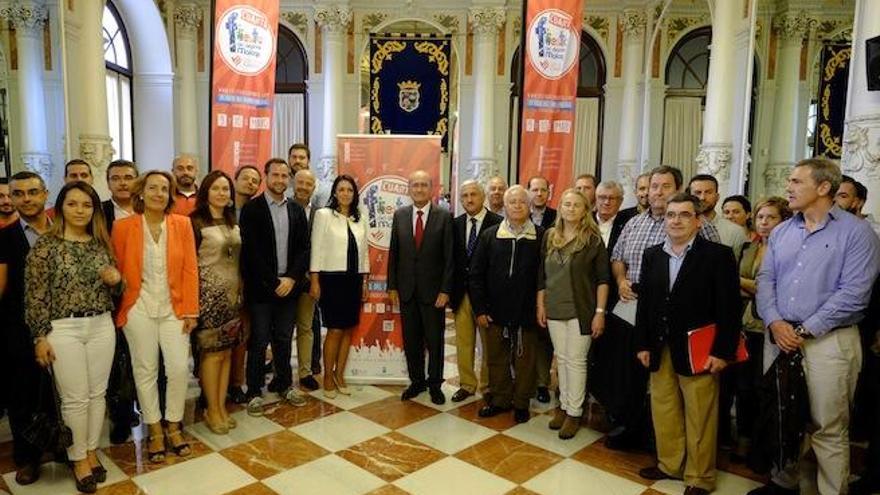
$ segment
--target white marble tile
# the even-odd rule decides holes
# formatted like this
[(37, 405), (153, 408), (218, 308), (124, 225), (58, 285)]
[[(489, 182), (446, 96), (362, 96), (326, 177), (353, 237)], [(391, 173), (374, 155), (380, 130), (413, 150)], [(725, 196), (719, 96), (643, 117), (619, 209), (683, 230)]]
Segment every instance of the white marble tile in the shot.
[(543, 495), (562, 495), (591, 493), (613, 495), (637, 495), (643, 492), (647, 487), (570, 459), (566, 459), (524, 483), (523, 487)]
[(4, 415), (4, 417), (0, 419), (0, 443), (4, 443), (7, 442), (12, 441), (12, 436), (9, 424), (8, 417)]
[(394, 482), (395, 485), (414, 495), (476, 494), (485, 495), (502, 494), (515, 488), (515, 484), (507, 480), (453, 457), (447, 457), (420, 470)]
[(601, 438), (603, 434), (582, 426), (574, 438), (560, 441), (557, 431), (549, 429), (548, 424), (552, 418), (548, 415), (539, 415), (531, 418), (528, 422), (517, 425), (503, 432), (504, 434), (566, 457), (571, 455)]
[(444, 358), (449, 358), (449, 357), (457, 355), (457, 347), (454, 345), (448, 344), (444, 344)]
[(353, 464), (335, 455), (329, 455), (273, 476), (261, 482), (281, 495), (359, 495), (373, 490), (385, 485), (383, 480)]
[(387, 428), (348, 411), (343, 411), (293, 427), (290, 430), (332, 452), (338, 451), (391, 431)]
[(472, 422), (449, 414), (439, 414), (397, 430), (399, 432), (434, 448), (448, 454), (453, 454), (468, 447), (495, 435), (495, 431)]
[[(716, 487), (712, 493), (716, 495), (742, 495), (755, 488), (762, 486), (761, 483), (730, 473), (718, 470), (717, 474)], [(682, 481), (672, 480), (664, 480), (654, 483), (651, 487), (652, 489), (670, 495), (679, 495), (683, 493), (685, 489), (685, 485)]]
[(459, 376), (457, 364), (449, 362), (444, 360), (444, 364), (443, 375), (444, 380), (448, 380), (455, 377)]
[(349, 384), (348, 386), (352, 393), (347, 396), (339, 393), (334, 399), (325, 398), (321, 389), (311, 392), (310, 395), (316, 398), (329, 403), (339, 408), (348, 410), (383, 399), (392, 395), (390, 392), (374, 386), (368, 385)]
[[(17, 495), (71, 495), (79, 493), (75, 485), (74, 476), (69, 468), (64, 464), (51, 462), (42, 465), (40, 479), (36, 483), (25, 486), (18, 485), (15, 481), (15, 472), (7, 473), (3, 477), (12, 494)], [(106, 456), (99, 449), (98, 456), (102, 464), (107, 470), (107, 481), (99, 485), (99, 488), (126, 480), (127, 476)]]
[(185, 430), (216, 451), (231, 447), (243, 443), (283, 430), (284, 428), (276, 423), (264, 417), (253, 417), (248, 415), (246, 411), (240, 411), (231, 415), (237, 422), (238, 426), (225, 435), (219, 435), (212, 432), (203, 421), (186, 427)]
[(257, 480), (218, 453), (212, 453), (188, 461), (145, 474), (133, 477), (132, 480), (145, 492), (149, 494), (174, 495), (219, 495), (256, 482)]
[[(442, 412), (453, 410), (471, 402), (478, 400), (478, 396), (474, 395), (463, 401), (456, 403), (451, 401), (451, 397), (459, 388), (448, 383), (442, 383), (441, 388), (446, 398), (446, 402), (441, 405), (432, 404), (430, 395), (427, 391), (411, 400), (415, 402)], [(457, 376), (457, 366), (450, 363), (446, 363), (446, 367), (455, 370), (455, 376)]]

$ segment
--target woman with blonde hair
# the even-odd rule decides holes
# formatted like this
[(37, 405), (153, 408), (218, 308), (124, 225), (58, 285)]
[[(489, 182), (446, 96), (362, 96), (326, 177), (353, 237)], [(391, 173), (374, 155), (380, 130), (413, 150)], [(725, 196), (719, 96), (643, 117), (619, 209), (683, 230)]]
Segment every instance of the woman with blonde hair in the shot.
[(549, 425), (551, 429), (559, 430), (559, 439), (571, 439), (578, 431), (585, 398), (588, 352), (592, 340), (601, 336), (605, 327), (605, 307), (609, 291), (610, 269), (608, 256), (598, 228), (590, 212), (590, 203), (583, 194), (573, 189), (568, 189), (561, 195), (556, 223), (544, 236), (538, 284), (538, 320), (540, 325), (549, 329), (557, 362), (560, 405)]
[(106, 405), (105, 396), (114, 354), (116, 334), (111, 315), (114, 295), (120, 293), (122, 278), (115, 264), (99, 197), (93, 188), (85, 182), (77, 181), (64, 186), (57, 197), (55, 222), (48, 233), (38, 238), (27, 259), (25, 305), (26, 320), (34, 336), (36, 360), (42, 367), (52, 366), (61, 402), (62, 418), (72, 432), (73, 444), (66, 450), (73, 469), (77, 490), (87, 493), (95, 493), (98, 484), (106, 480), (106, 471), (96, 456)]

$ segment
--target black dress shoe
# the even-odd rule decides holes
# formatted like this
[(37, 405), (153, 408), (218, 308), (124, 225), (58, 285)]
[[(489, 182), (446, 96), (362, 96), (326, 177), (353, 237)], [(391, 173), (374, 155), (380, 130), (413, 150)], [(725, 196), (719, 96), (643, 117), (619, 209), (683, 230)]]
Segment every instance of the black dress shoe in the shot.
[(431, 402), (436, 405), (441, 405), (445, 404), (446, 400), (445, 395), (439, 387), (432, 387), (429, 392), (430, 394)]
[(656, 481), (668, 479), (681, 479), (672, 476), (666, 473), (661, 470), (656, 466), (651, 466), (639, 470), (639, 476), (646, 479)]
[(538, 402), (545, 403), (550, 403), (550, 396), (549, 391), (547, 387), (538, 387), (537, 390), (536, 398)]
[(684, 491), (684, 495), (708, 495), (710, 492), (707, 490), (702, 488), (691, 486), (687, 486)]
[(530, 417), (530, 413), (528, 409), (523, 409), (515, 408), (514, 411), (513, 416), (516, 423), (524, 423), (529, 421)]
[(32, 463), (21, 467), (17, 470), (15, 478), (16, 483), (23, 486), (31, 484), (37, 481), (40, 476), (40, 467), (39, 463)]
[(75, 483), (77, 490), (83, 493), (95, 493), (97, 490), (97, 483), (92, 475), (88, 475), (81, 479), (76, 478), (76, 475), (74, 474)]
[(96, 483), (102, 483), (106, 482), (107, 476), (107, 471), (105, 467), (99, 463), (99, 466), (92, 468), (92, 477), (95, 479)]
[(766, 485), (752, 490), (748, 492), (748, 495), (799, 495), (799, 489), (787, 489), (771, 481)]
[(228, 390), (227, 396), (230, 401), (236, 404), (247, 404), (248, 400), (247, 396), (241, 387), (230, 387)]
[(475, 394), (464, 389), (460, 389), (455, 392), (451, 398), (452, 402), (460, 402)]
[(123, 444), (127, 442), (130, 436), (131, 432), (131, 427), (126, 423), (113, 423), (110, 433), (109, 438), (111, 443), (115, 445)]
[(311, 375), (307, 375), (309, 376), (304, 377), (299, 380), (301, 387), (307, 390), (312, 391), (318, 390), (320, 387), (316, 379)]
[(412, 399), (416, 397), (426, 390), (426, 386), (421, 386), (411, 385), (403, 392), (401, 396), (401, 400), (408, 400)]
[(503, 407), (492, 405), (487, 405), (478, 410), (478, 416), (485, 418), (492, 417), (510, 410), (510, 407)]

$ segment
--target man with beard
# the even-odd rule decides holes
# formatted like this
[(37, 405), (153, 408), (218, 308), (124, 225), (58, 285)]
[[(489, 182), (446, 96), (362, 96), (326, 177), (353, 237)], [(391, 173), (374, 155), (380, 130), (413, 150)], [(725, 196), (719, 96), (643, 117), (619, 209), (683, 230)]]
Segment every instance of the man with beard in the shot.
[(651, 175), (649, 171), (638, 176), (636, 180), (635, 195), (636, 195), (637, 203), (636, 207), (639, 213), (645, 212), (649, 207), (648, 195)]
[(702, 206), (701, 214), (705, 221), (711, 222), (717, 229), (721, 238), (721, 243), (732, 248), (737, 259), (739, 259), (743, 245), (747, 240), (744, 229), (738, 225), (718, 214), (715, 209), (720, 198), (717, 179), (713, 175), (700, 174), (693, 177), (690, 181), (688, 188), (689, 193), (700, 199)]
[(847, 175), (843, 175), (840, 186), (834, 198), (837, 206), (846, 211), (866, 220), (871, 226), (875, 233), (880, 237), (880, 225), (871, 214), (863, 214), (862, 210), (867, 201), (868, 190), (862, 183)]
[(499, 176), (494, 176), (489, 179), (487, 186), (487, 208), (490, 212), (504, 217), (504, 194), (508, 187), (505, 179)]
[(250, 165), (246, 165), (241, 167), (236, 171), (234, 189), (235, 187), (235, 197), (234, 199), (236, 211), (236, 219), (240, 220), (241, 211), (244, 205), (252, 199), (257, 194), (262, 180), (262, 176), (260, 172), (256, 167)]
[(198, 170), (198, 165), (197, 158), (192, 155), (181, 155), (173, 160), (172, 173), (175, 177), (177, 188), (174, 203), (173, 213), (188, 216), (195, 208), (198, 186), (196, 182), (196, 178)]
[(32, 337), (24, 318), (25, 263), (28, 253), (39, 237), (50, 229), (51, 221), (44, 209), (48, 194), (43, 178), (33, 172), (25, 171), (13, 175), (9, 184), (13, 204), (20, 217), (0, 231), (0, 309), (4, 322), (4, 331), (0, 333), (0, 350), (3, 362), (6, 367), (4, 391), (7, 399), (10, 429), (13, 437), (13, 456), (17, 469), (15, 480), (20, 486), (34, 483), (39, 477), (41, 452), (23, 437), (23, 433), (30, 423), (32, 415), (38, 407), (38, 391), (41, 385), (40, 370), (36, 362)]
[(589, 203), (588, 208), (592, 211), (596, 211), (596, 190), (597, 184), (595, 175), (589, 174), (582, 174), (577, 177), (574, 183), (574, 189), (584, 195), (588, 199)]
[(7, 226), (18, 218), (12, 202), (8, 180), (8, 178), (0, 178), (0, 228)]

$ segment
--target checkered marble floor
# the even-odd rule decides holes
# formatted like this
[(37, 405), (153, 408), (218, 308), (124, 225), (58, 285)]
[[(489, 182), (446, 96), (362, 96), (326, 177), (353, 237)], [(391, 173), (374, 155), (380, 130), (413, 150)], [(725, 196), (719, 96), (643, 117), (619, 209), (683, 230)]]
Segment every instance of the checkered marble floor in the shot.
[[(165, 495), (266, 494), (326, 495), (371, 494), (537, 494), (556, 495), (575, 494), (623, 495), (652, 494), (682, 494), (684, 487), (680, 482), (651, 483), (638, 477), (638, 469), (651, 464), (649, 455), (614, 452), (603, 447), (600, 420), (589, 416), (575, 438), (563, 442), (547, 427), (552, 407), (534, 402), (530, 422), (517, 425), (509, 414), (483, 420), (476, 414), (482, 403), (475, 396), (462, 403), (434, 406), (425, 392), (414, 401), (401, 402), (399, 396), (404, 387), (353, 385), (353, 394), (326, 400), (319, 391), (311, 394), (304, 408), (277, 402), (267, 406), (264, 417), (252, 418), (238, 406), (233, 415), (240, 425), (226, 436), (214, 435), (199, 421), (185, 427), (194, 454), (184, 460), (171, 454), (163, 465), (147, 463), (142, 431), (136, 428), (133, 442), (111, 447), (105, 426), (100, 456), (110, 474), (98, 493), (108, 495), (151, 494)], [(77, 493), (67, 467), (52, 463), (44, 464), (40, 481), (24, 488), (15, 484), (8, 429), (5, 420), (0, 425), (0, 493), (62, 495)], [(717, 494), (740, 495), (759, 484), (745, 468), (719, 472)], [(453, 374), (443, 387), (448, 399), (457, 389), (453, 328), (447, 332), (447, 374)]]

